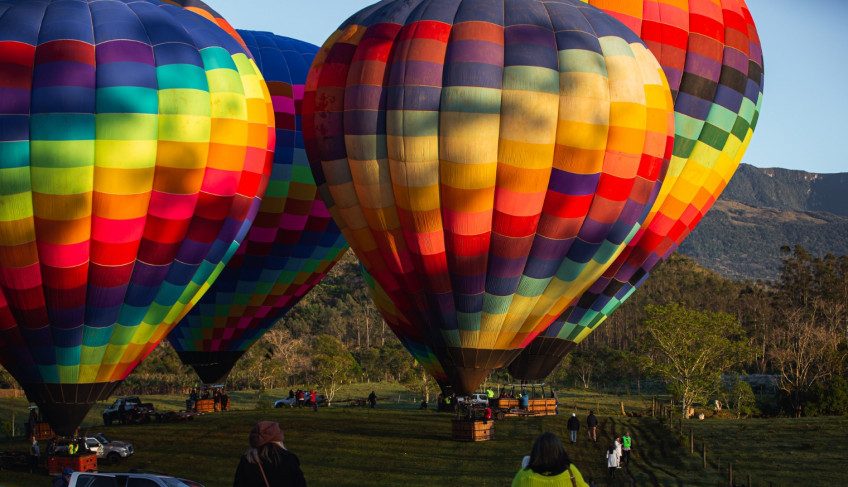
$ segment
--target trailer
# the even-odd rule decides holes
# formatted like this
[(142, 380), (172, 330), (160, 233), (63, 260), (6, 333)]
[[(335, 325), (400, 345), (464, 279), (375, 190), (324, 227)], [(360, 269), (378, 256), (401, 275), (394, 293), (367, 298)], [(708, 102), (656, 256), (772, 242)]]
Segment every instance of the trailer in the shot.
[[(492, 408), (494, 417), (499, 420), (509, 417), (526, 416), (541, 416), (554, 415), (558, 413), (558, 401), (554, 390), (545, 384), (508, 384), (507, 387), (512, 387), (512, 391), (506, 394), (506, 387), (503, 393), (496, 401)], [(547, 386), (549, 393), (544, 392)], [(522, 396), (523, 400), (518, 397)]]

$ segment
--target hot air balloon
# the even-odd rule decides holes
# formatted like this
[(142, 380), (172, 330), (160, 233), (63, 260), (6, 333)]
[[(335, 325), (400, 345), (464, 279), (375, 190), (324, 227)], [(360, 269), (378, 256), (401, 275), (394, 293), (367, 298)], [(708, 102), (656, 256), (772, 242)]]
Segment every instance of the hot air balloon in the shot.
[(54, 1), (0, 0), (0, 207), (0, 362), (39, 406), (57, 434), (71, 434), (94, 402), (105, 399), (168, 332), (185, 306), (193, 300), (226, 259), (233, 241), (252, 216), (248, 213), (255, 196), (264, 192), (270, 170), (274, 138), (268, 91), (257, 68), (232, 37), (213, 24), (188, 11), (155, 1), (140, 0)]
[(240, 356), (321, 280), (346, 251), (347, 244), (319, 197), (304, 150), (300, 119), (302, 98), (307, 74), (318, 47), (301, 41), (264, 32), (240, 31), (268, 85), (273, 102), (276, 122), (276, 147), (270, 181), (253, 224), (234, 256), (209, 290), (170, 333), (169, 340), (184, 363), (193, 367), (203, 382), (208, 384), (222, 381)]
[(216, 11), (200, 0), (158, 0), (163, 2), (178, 6), (197, 14), (216, 24), (228, 33), (242, 46), (249, 56), (253, 57), (247, 45), (238, 32), (233, 28), (229, 22), (225, 19)]
[(674, 98), (675, 120), (675, 145), (667, 177), (643, 227), (605, 274), (544, 332), (528, 346), (509, 369), (516, 378), (531, 380), (546, 377), (566, 354), (602, 322), (646, 280), (652, 268), (672, 254), (716, 201), (738, 166), (756, 127), (762, 101), (763, 83), (762, 51), (754, 22), (743, 0), (704, 1), (698, 0), (675, 2), (660, 0), (588, 0), (594, 5), (614, 16), (638, 33), (660, 62), (669, 81)]
[(381, 2), (356, 15), (330, 37), (312, 64), (304, 100), (304, 135), (311, 166), (323, 200), (361, 262), (437, 358), (456, 393), (471, 393), (492, 369), (510, 363), (524, 346), (578, 295), (612, 262), (631, 236), (666, 166), (673, 129), (670, 92), (659, 65), (635, 34), (611, 17), (590, 6), (571, 0), (417, 0)]
[(398, 337), (402, 344), (423, 369), (436, 380), (443, 392), (448, 391), (449, 385), (447, 375), (432, 349), (426, 343), (419, 330), (414, 327), (412, 321), (404, 315), (402, 310), (396, 307), (390, 296), (382, 288), (364, 267), (360, 265), (360, 269), (373, 303), (389, 327)]

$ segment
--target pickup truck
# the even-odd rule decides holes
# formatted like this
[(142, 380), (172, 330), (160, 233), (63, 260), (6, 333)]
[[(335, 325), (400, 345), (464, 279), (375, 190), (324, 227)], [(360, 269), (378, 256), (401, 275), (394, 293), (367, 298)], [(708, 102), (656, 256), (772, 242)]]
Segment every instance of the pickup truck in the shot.
[[(130, 457), (134, 452), (134, 448), (132, 444), (127, 442), (110, 440), (100, 433), (87, 434), (83, 437), (86, 447), (90, 452), (95, 453), (99, 460), (104, 460), (113, 465), (118, 464), (121, 460)], [(54, 445), (55, 452), (60, 454), (67, 452), (68, 444), (75, 440), (72, 438), (59, 438)]]
[(86, 447), (91, 451), (97, 453), (98, 459), (104, 459), (109, 463), (113, 465), (118, 464), (122, 459), (126, 459), (134, 453), (134, 448), (132, 444), (128, 442), (110, 440), (101, 433), (89, 434), (85, 436)]
[(126, 397), (117, 399), (112, 405), (103, 411), (103, 420), (105, 425), (111, 425), (113, 421), (118, 421), (125, 424), (150, 421), (155, 406), (151, 403), (142, 403), (138, 397)]

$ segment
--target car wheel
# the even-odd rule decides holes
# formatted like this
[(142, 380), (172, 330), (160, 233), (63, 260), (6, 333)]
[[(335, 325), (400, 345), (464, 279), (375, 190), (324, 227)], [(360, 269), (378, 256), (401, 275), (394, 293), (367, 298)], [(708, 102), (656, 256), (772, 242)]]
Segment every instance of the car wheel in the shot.
[(282, 408), (283, 406), (283, 404), (279, 403), (275, 403), (275, 408)]
[(104, 423), (104, 425), (109, 426), (112, 424), (112, 420), (111, 417), (105, 416), (103, 417)]
[(121, 458), (119, 454), (114, 452), (112, 452), (107, 455), (108, 464), (112, 465), (116, 465), (120, 463)]

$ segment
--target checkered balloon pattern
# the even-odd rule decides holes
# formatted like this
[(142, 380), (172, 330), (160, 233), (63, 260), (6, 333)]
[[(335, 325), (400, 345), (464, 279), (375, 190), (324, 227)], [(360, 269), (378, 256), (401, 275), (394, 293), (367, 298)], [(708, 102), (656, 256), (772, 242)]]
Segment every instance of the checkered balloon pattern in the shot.
[(442, 366), (456, 393), (471, 393), (491, 369), (509, 364), (521, 349), (597, 279), (637, 231), (657, 195), (671, 155), (674, 125), (670, 87), (655, 57), (629, 28), (596, 8), (571, 0), (414, 0), (402, 2), (385, 1), (365, 9), (340, 27), (320, 49), (308, 77), (304, 105), (304, 136), (315, 179), (327, 207), (361, 262)]
[(164, 337), (230, 255), (229, 250), (240, 231), (250, 223), (252, 202), (264, 191), (270, 171), (274, 135), (269, 96), (258, 68), (229, 33), (185, 9), (149, 0), (51, 1), (1, 0), (0, 5), (0, 257), (0, 361), (40, 407), (57, 432), (69, 434), (94, 402), (107, 396)]
[(743, 0), (587, 0), (591, 4), (604, 10), (638, 33), (663, 67), (674, 97), (675, 123), (675, 143), (669, 169), (659, 195), (641, 229), (606, 272), (542, 334), (528, 346), (510, 369), (517, 378), (538, 379), (547, 375), (565, 354), (600, 324), (645, 281), (653, 267), (673, 253), (714, 204), (736, 170), (750, 141), (759, 116), (763, 91), (763, 62), (761, 46), (751, 14)]
[(209, 290), (171, 332), (168, 338), (184, 363), (192, 366), (205, 384), (220, 382), (230, 371), (236, 360), (308, 292), (312, 289), (344, 254), (347, 244), (320, 198), (305, 153), (301, 128), (301, 108), (307, 72), (319, 47), (301, 41), (264, 32), (238, 31), (247, 44), (266, 82), (271, 95), (276, 123), (276, 144), (270, 180), (265, 195), (254, 212), (256, 216), (250, 230), (238, 239), (240, 246)]

